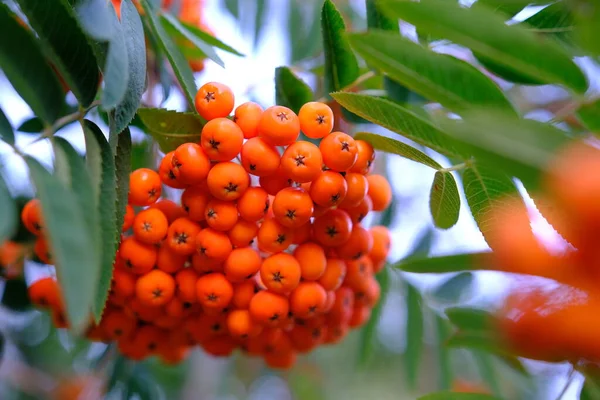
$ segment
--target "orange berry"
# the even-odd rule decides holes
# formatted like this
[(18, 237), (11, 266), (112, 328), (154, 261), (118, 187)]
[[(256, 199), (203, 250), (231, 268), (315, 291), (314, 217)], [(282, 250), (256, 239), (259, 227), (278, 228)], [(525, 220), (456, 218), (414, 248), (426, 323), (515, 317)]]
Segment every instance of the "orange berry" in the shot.
[(110, 292), (111, 296), (116, 296), (125, 299), (132, 297), (135, 293), (135, 285), (137, 278), (134, 274), (130, 272), (125, 270), (116, 269), (113, 271), (113, 275), (111, 283), (111, 290)]
[(360, 223), (373, 208), (371, 199), (369, 196), (365, 196), (356, 206), (345, 206), (344, 204), (340, 205), (340, 208), (346, 211), (350, 217), (354, 225)]
[(355, 303), (352, 315), (349, 321), (349, 326), (352, 328), (356, 328), (361, 326), (365, 324), (370, 318), (372, 309), (369, 306)]
[(354, 304), (354, 293), (352, 289), (345, 286), (343, 286), (335, 291), (335, 300), (333, 305), (328, 315), (328, 318), (337, 323), (348, 323), (352, 315)]
[(324, 337), (324, 330), (318, 327), (314, 328), (304, 325), (295, 325), (289, 333), (290, 338), (293, 344), (295, 350), (301, 353), (308, 353), (321, 344)]
[(298, 118), (299, 116), (300, 127), (302, 131), (307, 137), (315, 139), (323, 138), (330, 134), (334, 125), (334, 117), (333, 112), (329, 106), (320, 102), (308, 102), (303, 105), (299, 111)]
[(270, 353), (265, 355), (265, 363), (271, 368), (281, 369), (286, 370), (291, 369), (295, 365), (297, 357), (296, 353), (293, 351), (286, 351), (288, 352), (274, 353)]
[(344, 259), (357, 259), (367, 254), (371, 249), (373, 244), (373, 240), (371, 233), (359, 225), (354, 225), (349, 238), (345, 243), (337, 247), (336, 249), (338, 256)]
[(138, 329), (134, 336), (134, 341), (136, 345), (142, 348), (150, 354), (154, 354), (158, 351), (159, 347), (164, 346), (166, 341), (166, 333), (161, 329), (157, 327), (150, 325), (145, 325)]
[(312, 181), (320, 175), (323, 161), (321, 152), (317, 146), (309, 142), (303, 141), (299, 141), (290, 145), (285, 151), (281, 158), (281, 164), (283, 172), (292, 180), (301, 183)]
[(301, 275), (301, 269), (297, 260), (291, 255), (284, 253), (278, 253), (266, 258), (263, 262), (260, 268), (260, 272), (261, 280), (268, 289), (276, 293), (289, 293), (297, 287), (300, 281)]
[[(301, 244), (310, 240), (312, 236), (312, 224), (309, 220), (309, 222), (294, 229), (293, 233), (292, 244)], [(313, 214), (314, 216), (314, 211)]]
[(28, 289), (28, 294), (30, 299), (33, 304), (41, 308), (62, 309), (63, 303), (58, 284), (54, 278), (50, 277), (45, 277), (40, 279), (39, 279), (31, 284)]
[(249, 187), (236, 202), (240, 217), (247, 221), (256, 222), (264, 218), (269, 208), (270, 202), (267, 191), (260, 187)]
[(229, 357), (238, 345), (238, 344), (232, 337), (228, 336), (219, 336), (210, 339), (202, 343), (202, 346), (205, 352), (213, 356), (218, 357)]
[(274, 327), (278, 326), (287, 317), (289, 310), (289, 302), (286, 297), (269, 291), (260, 291), (254, 295), (250, 301), (249, 310), (253, 320), (265, 326)]
[(248, 174), (241, 165), (230, 162), (224, 162), (215, 165), (208, 174), (207, 182), (210, 193), (216, 198), (220, 200), (229, 201), (238, 199), (247, 189), (250, 183), (250, 179)]
[(235, 338), (244, 339), (257, 336), (261, 332), (263, 327), (252, 319), (249, 311), (244, 309), (236, 310), (229, 313), (227, 317), (227, 326), (229, 334)]
[(258, 127), (263, 111), (262, 107), (256, 103), (252, 102), (246, 102), (236, 108), (233, 120), (241, 129), (244, 135), (244, 138), (249, 139), (256, 137), (258, 134)]
[(209, 158), (201, 146), (195, 143), (184, 143), (175, 150), (172, 159), (173, 173), (178, 181), (187, 185), (197, 185), (202, 183), (207, 177), (211, 167)]
[(51, 312), (52, 319), (54, 326), (58, 329), (67, 329), (69, 326), (68, 320), (66, 318), (64, 311), (60, 309), (52, 309)]
[(195, 97), (195, 107), (200, 116), (207, 120), (226, 117), (231, 113), (234, 107), (234, 97), (233, 93), (229, 87), (221, 83), (213, 82), (209, 82), (200, 87)]
[(352, 222), (347, 212), (339, 209), (331, 209), (321, 216), (314, 219), (313, 224), (313, 236), (315, 240), (324, 246), (329, 247), (334, 247), (344, 244), (350, 237), (352, 230)]
[(209, 228), (207, 228), (200, 231), (195, 238), (196, 248), (200, 258), (206, 258), (214, 260), (223, 261), (229, 256), (232, 251), (232, 245), (226, 233)]
[(260, 270), (262, 259), (257, 251), (248, 247), (243, 248), (234, 249), (229, 255), (225, 261), (224, 268), (225, 277), (232, 283), (238, 283), (251, 278)]
[(259, 121), (258, 128), (258, 136), (263, 138), (272, 145), (277, 146), (286, 146), (295, 142), (299, 136), (300, 130), (300, 123), (298, 117), (293, 111), (286, 107), (280, 106), (273, 106), (264, 110)]
[(241, 152), (244, 137), (241, 129), (232, 121), (226, 118), (217, 118), (210, 121), (203, 127), (201, 137), (201, 146), (210, 159), (214, 161), (229, 161), (236, 157)]
[(346, 264), (343, 260), (336, 258), (328, 258), (325, 271), (318, 281), (321, 285), (327, 291), (337, 290), (342, 284), (345, 278), (347, 272), (347, 268)]
[(175, 151), (171, 151), (164, 156), (160, 163), (158, 172), (162, 183), (172, 188), (181, 189), (186, 187), (186, 184), (178, 180), (175, 174), (175, 169), (173, 159)]
[(161, 270), (153, 270), (139, 277), (136, 283), (136, 297), (144, 304), (152, 306), (158, 306), (166, 304), (173, 298), (175, 291), (175, 282), (171, 275)]
[(195, 271), (202, 275), (207, 273), (214, 272), (223, 272), (223, 260), (216, 259), (208, 257), (204, 254), (197, 253), (192, 256), (192, 266)]
[(181, 204), (187, 215), (191, 220), (198, 222), (205, 220), (205, 215), (206, 207), (211, 198), (206, 185), (197, 185), (195, 186), (191, 186), (184, 190), (181, 196)]
[(201, 229), (199, 225), (193, 221), (187, 218), (178, 218), (169, 226), (167, 234), (166, 244), (176, 253), (182, 255), (192, 255), (195, 251), (195, 239)]
[(318, 279), (322, 276), (326, 269), (327, 261), (324, 249), (318, 244), (311, 242), (307, 242), (297, 246), (293, 254), (300, 266), (301, 270), (301, 276), (303, 280), (313, 281)]
[(122, 311), (117, 309), (112, 309), (104, 312), (101, 323), (104, 331), (109, 339), (116, 340), (122, 337), (127, 337), (132, 333), (133, 333), (136, 327), (136, 320), (126, 314)]
[(311, 183), (310, 190), (310, 196), (317, 205), (324, 207), (333, 207), (341, 203), (346, 196), (348, 188), (346, 180), (340, 173), (331, 171), (324, 171)]
[(127, 204), (126, 206), (124, 218), (122, 228), (122, 232), (126, 232), (128, 230), (133, 226), (133, 222), (135, 217), (135, 213), (134, 209), (131, 205)]
[(228, 231), (235, 225), (238, 219), (238, 211), (235, 202), (224, 201), (213, 199), (208, 202), (205, 211), (205, 220), (209, 227), (221, 231)]
[(232, 303), (236, 308), (241, 309), (248, 309), (251, 300), (255, 293), (257, 293), (259, 290), (255, 279), (249, 279), (235, 285), (234, 286), (234, 294), (232, 299)]
[(196, 283), (196, 291), (198, 300), (205, 309), (221, 309), (227, 306), (230, 302), (233, 296), (233, 288), (230, 282), (226, 279), (224, 275), (220, 273), (210, 273), (199, 278)]
[(257, 137), (247, 140), (241, 150), (241, 162), (246, 171), (251, 174), (257, 176), (268, 176), (274, 174), (278, 170), (280, 163), (280, 155), (275, 147), (267, 143), (264, 139)]
[(293, 231), (289, 228), (283, 226), (273, 218), (266, 218), (262, 223), (258, 230), (257, 239), (259, 250), (274, 253), (283, 251), (291, 245), (293, 237)]
[(350, 172), (354, 172), (359, 173), (365, 175), (369, 173), (372, 167), (376, 154), (371, 144), (365, 141), (361, 140), (356, 140), (355, 143), (357, 150), (357, 158), (354, 164), (350, 170)]
[(228, 235), (231, 242), (233, 246), (239, 248), (249, 246), (253, 243), (256, 236), (258, 232), (258, 224), (254, 222), (247, 221), (243, 219), (238, 219), (235, 225), (229, 230)]
[(280, 191), (275, 196), (273, 203), (273, 213), (278, 222), (284, 226), (291, 228), (299, 227), (307, 223), (310, 219), (313, 213), (313, 202), (310, 195), (307, 192), (300, 188), (286, 188)]
[(315, 282), (301, 282), (291, 293), (289, 298), (291, 311), (295, 317), (306, 319), (314, 317), (317, 313), (321, 312), (325, 305), (327, 298), (327, 293), (319, 283)]
[(179, 254), (173, 251), (167, 244), (163, 243), (159, 248), (157, 253), (157, 257), (156, 266), (161, 270), (167, 273), (174, 273), (178, 271), (183, 268), (188, 259), (188, 256)]
[(163, 212), (166, 217), (169, 225), (170, 224), (177, 219), (181, 217), (185, 217), (186, 213), (184, 209), (180, 206), (175, 203), (174, 201), (166, 199), (161, 199), (148, 208), (154, 208), (159, 210)]
[(196, 283), (199, 277), (197, 273), (193, 269), (189, 268), (185, 268), (177, 272), (175, 276), (176, 291), (176, 295), (180, 300), (184, 302), (184, 306), (193, 304), (197, 302), (196, 287)]
[(141, 168), (134, 171), (130, 174), (130, 179), (128, 200), (129, 204), (136, 206), (147, 206), (156, 202), (160, 196), (162, 191), (160, 176), (154, 171), (147, 168)]
[(344, 285), (350, 287), (355, 292), (365, 291), (368, 279), (373, 275), (373, 266), (371, 261), (366, 255), (358, 259), (349, 261), (346, 262), (347, 271), (346, 276), (344, 281)]
[(392, 199), (392, 190), (390, 185), (388, 181), (384, 176), (380, 175), (369, 175), (367, 178), (369, 183), (368, 190), (368, 194), (371, 199), (374, 211), (382, 211), (386, 209), (390, 204)]
[(28, 231), (35, 235), (39, 235), (43, 233), (43, 223), (41, 203), (39, 199), (31, 199), (26, 203), (21, 212), (21, 219)]
[(133, 230), (135, 238), (142, 243), (151, 244), (157, 244), (166, 236), (168, 228), (168, 221), (165, 215), (159, 209), (148, 208), (148, 209), (140, 211), (135, 217), (133, 225)]
[(259, 184), (269, 195), (274, 196), (281, 190), (292, 185), (294, 181), (287, 176), (281, 165), (274, 174), (268, 176), (264, 176), (259, 178)]
[(191, 304), (184, 304), (184, 302), (175, 295), (165, 306), (165, 314), (170, 317), (175, 318), (178, 320), (189, 314), (191, 311)]
[(358, 173), (349, 172), (344, 176), (347, 184), (347, 193), (345, 199), (338, 205), (342, 208), (350, 208), (356, 206), (367, 196), (368, 190), (368, 182), (367, 178), (363, 175)]
[(384, 226), (375, 226), (370, 229), (370, 232), (373, 238), (373, 245), (369, 253), (369, 257), (372, 261), (374, 265), (374, 272), (376, 273), (380, 271), (385, 264), (386, 259), (390, 249), (391, 243), (391, 239), (389, 230)]
[(53, 259), (51, 251), (49, 247), (49, 243), (47, 241), (43, 236), (40, 236), (36, 239), (34, 247), (34, 251), (36, 255), (43, 263), (48, 264), (54, 264)]
[(356, 143), (352, 137), (342, 132), (334, 132), (321, 140), (319, 147), (322, 154), (324, 164), (331, 170), (340, 172), (350, 170), (356, 161), (357, 160), (358, 150)]
[(120, 256), (125, 262), (126, 269), (137, 275), (148, 273), (153, 268), (156, 263), (157, 257), (157, 249), (153, 246), (140, 242), (133, 237), (128, 237), (121, 242), (119, 249)]

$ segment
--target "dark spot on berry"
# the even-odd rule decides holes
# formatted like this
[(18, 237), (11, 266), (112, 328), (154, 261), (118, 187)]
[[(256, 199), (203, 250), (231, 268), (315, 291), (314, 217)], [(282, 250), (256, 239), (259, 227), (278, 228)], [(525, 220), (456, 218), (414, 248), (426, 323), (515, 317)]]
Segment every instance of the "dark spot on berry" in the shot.
[(204, 98), (206, 102), (209, 102), (215, 100), (215, 93), (213, 92), (207, 92)]

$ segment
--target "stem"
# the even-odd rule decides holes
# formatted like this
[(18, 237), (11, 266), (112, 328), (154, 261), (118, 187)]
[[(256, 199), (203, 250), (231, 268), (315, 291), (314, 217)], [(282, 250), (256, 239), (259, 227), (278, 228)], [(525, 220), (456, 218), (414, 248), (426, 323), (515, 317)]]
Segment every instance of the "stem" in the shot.
[[(357, 87), (363, 83), (367, 80), (377, 75), (374, 71), (368, 71), (362, 75), (358, 77), (358, 78), (348, 85), (340, 89), (339, 91), (344, 92), (348, 91)], [(317, 102), (326, 102), (328, 99), (325, 97), (323, 97), (319, 99), (318, 98)]]
[(563, 388), (556, 399), (557, 400), (561, 400), (564, 396), (572, 383), (575, 375), (575, 369), (571, 364), (569, 373), (567, 376), (567, 381)]
[(448, 172), (461, 170), (467, 168), (472, 165), (472, 162), (474, 161), (465, 161), (465, 162), (458, 164), (445, 168), (440, 169), (439, 171), (442, 172)]
[(93, 108), (99, 105), (101, 101), (97, 100), (92, 102), (89, 107), (85, 108), (81, 108), (77, 111), (71, 114), (62, 117), (55, 121), (55, 123), (44, 130), (42, 134), (42, 138), (47, 138), (52, 136), (60, 129), (70, 123), (77, 121), (81, 119)]

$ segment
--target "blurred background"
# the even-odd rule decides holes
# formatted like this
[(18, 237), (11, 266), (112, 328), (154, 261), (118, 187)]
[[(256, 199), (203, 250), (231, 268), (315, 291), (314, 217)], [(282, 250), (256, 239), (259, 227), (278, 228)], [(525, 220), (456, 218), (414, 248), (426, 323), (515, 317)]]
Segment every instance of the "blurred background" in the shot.
[[(92, 345), (54, 328), (48, 315), (30, 308), (25, 291), (26, 283), (52, 273), (52, 268), (33, 262), (25, 264), (25, 280), (1, 281), (0, 331), (4, 334), (3, 359), (0, 369), (0, 399), (43, 398), (41, 394), (50, 388), (60, 387), (66, 390), (60, 398), (75, 399), (73, 388), (94, 382), (109, 383), (107, 398), (170, 399), (311, 399), (414, 399), (422, 394), (449, 386), (477, 386), (508, 399), (575, 399), (582, 383), (577, 377), (561, 397), (569, 372), (568, 366), (525, 362), (532, 376), (517, 373), (496, 358), (481, 352), (444, 348), (443, 342), (450, 328), (442, 316), (443, 308), (460, 304), (494, 309), (514, 278), (494, 273), (465, 273), (437, 277), (402, 273), (390, 267), (387, 274), (389, 289), (382, 299), (380, 311), (374, 313), (371, 322), (334, 347), (321, 347), (308, 356), (303, 356), (292, 371), (279, 372), (268, 369), (259, 361), (236, 355), (228, 359), (217, 359), (196, 350), (187, 361), (176, 367), (167, 366), (154, 359), (136, 365), (118, 357), (114, 350), (100, 344)], [(245, 55), (240, 57), (219, 50), (225, 69), (207, 60), (204, 69), (195, 75), (197, 87), (208, 81), (222, 81), (234, 90), (237, 105), (249, 100), (256, 101), (265, 108), (275, 103), (274, 71), (277, 66), (287, 65), (313, 88), (318, 97), (325, 94), (314, 74), (323, 64), (320, 24), (321, 0), (205, 0), (201, 16), (215, 36)], [(420, 257), (486, 250), (487, 246), (463, 200), (459, 222), (449, 230), (441, 231), (432, 226), (428, 202), (434, 170), (397, 156), (379, 154), (376, 163), (378, 173), (386, 174), (392, 183), (395, 197), (389, 211), (370, 216), (367, 224), (387, 224), (392, 234), (392, 250), (389, 260), (390, 266), (408, 256)], [(516, 88), (503, 81), (497, 83), (510, 93), (511, 99), (530, 110), (529, 118), (549, 120), (568, 94), (554, 87)], [(8, 147), (0, 143), (0, 160), (13, 194), (26, 199), (33, 195), (24, 163)], [(32, 111), (15, 93), (0, 71), (0, 105), (13, 125), (17, 128), (32, 117)], [(144, 97), (147, 104), (177, 110), (185, 109), (185, 100), (175, 88), (168, 90), (168, 79)], [(335, 0), (350, 31), (366, 30), (365, 0)], [(143, 132), (134, 126), (134, 167), (156, 166), (156, 150)], [(18, 148), (50, 165), (52, 156), (49, 143), (38, 140), (38, 135), (20, 132), (17, 137)], [(564, 245), (532, 207), (534, 230), (545, 240), (555, 246)], [(85, 146), (78, 124), (71, 124), (58, 133), (83, 153)], [(349, 134), (364, 131), (387, 135), (385, 129), (347, 117)], [(436, 49), (471, 61), (472, 55), (460, 48), (437, 42)], [(597, 70), (592, 62), (577, 60), (590, 76), (593, 88), (598, 89)], [(520, 21), (539, 11), (541, 7), (529, 7), (514, 18)], [(402, 34), (417, 40), (415, 28), (401, 23)], [(381, 77), (366, 83), (360, 89), (382, 88)], [(425, 151), (444, 166), (452, 166), (451, 162), (434, 152)], [(102, 116), (95, 114), (96, 122), (107, 132)]]

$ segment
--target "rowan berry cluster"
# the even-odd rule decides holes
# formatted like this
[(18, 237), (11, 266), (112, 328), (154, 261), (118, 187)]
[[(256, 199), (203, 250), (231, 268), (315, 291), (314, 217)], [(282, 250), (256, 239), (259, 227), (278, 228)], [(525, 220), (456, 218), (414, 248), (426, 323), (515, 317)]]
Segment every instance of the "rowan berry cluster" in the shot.
[[(337, 343), (352, 329), (365, 323), (379, 298), (380, 288), (375, 276), (384, 266), (390, 244), (389, 232), (382, 225), (365, 229), (360, 223), (371, 210), (383, 211), (391, 202), (391, 187), (383, 176), (370, 173), (375, 156), (373, 148), (367, 143), (340, 132), (333, 132), (333, 113), (326, 104), (315, 102), (305, 104), (297, 114), (282, 105), (263, 109), (256, 103), (248, 102), (236, 107), (233, 119), (228, 118), (234, 108), (234, 96), (226, 85), (208, 82), (196, 93), (197, 112), (208, 121), (202, 128), (200, 143), (185, 143), (165, 155), (157, 172), (144, 167), (131, 173), (129, 200), (108, 303), (100, 324), (90, 329), (89, 338), (116, 342), (124, 356), (137, 360), (154, 354), (173, 364), (183, 359), (191, 347), (196, 344), (212, 355), (228, 356), (237, 348), (250, 355), (263, 357), (272, 368), (287, 368), (293, 365), (298, 353), (307, 353), (319, 345)], [(51, 280), (41, 280), (31, 287), (31, 295), (38, 304), (51, 306), (55, 315), (62, 315), (56, 284)], [(24, 213), (23, 220), (34, 233), (42, 232), (39, 208), (35, 199)], [(180, 204), (161, 197), (163, 185), (181, 190)], [(52, 263), (41, 235), (36, 250), (45, 262)], [(298, 139), (301, 131), (310, 138), (320, 139), (320, 146)]]

